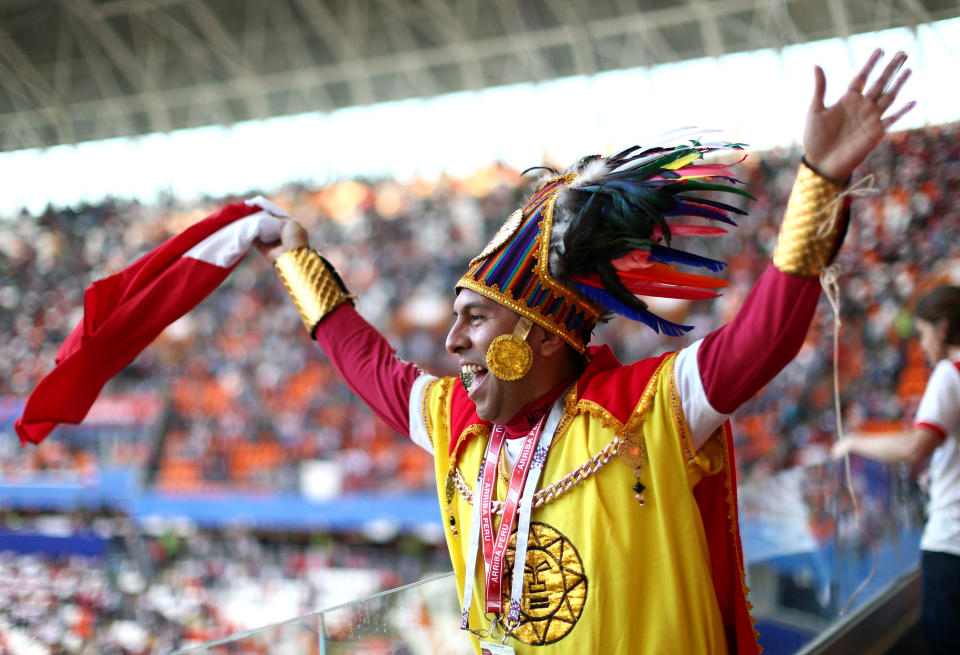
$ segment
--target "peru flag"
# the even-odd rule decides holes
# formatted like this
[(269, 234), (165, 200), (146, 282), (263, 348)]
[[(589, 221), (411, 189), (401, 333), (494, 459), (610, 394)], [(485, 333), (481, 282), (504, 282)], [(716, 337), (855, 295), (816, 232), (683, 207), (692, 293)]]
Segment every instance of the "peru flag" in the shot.
[(107, 381), (126, 366), (170, 324), (194, 307), (220, 284), (247, 253), (257, 237), (266, 242), (278, 241), (285, 213), (265, 199), (259, 197), (229, 205), (168, 240), (121, 272), (93, 283), (84, 294), (84, 317), (62, 345), (56, 358), (56, 366), (38, 384), (27, 400), (21, 417), (16, 420), (15, 427), (22, 445), (41, 442), (59, 423), (80, 424)]

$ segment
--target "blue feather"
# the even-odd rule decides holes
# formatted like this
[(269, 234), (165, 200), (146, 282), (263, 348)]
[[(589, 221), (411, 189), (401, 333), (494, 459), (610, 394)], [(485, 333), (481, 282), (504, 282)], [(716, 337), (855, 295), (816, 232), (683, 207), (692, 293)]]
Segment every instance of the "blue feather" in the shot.
[(611, 311), (630, 319), (645, 323), (656, 332), (665, 334), (669, 336), (681, 336), (686, 332), (692, 330), (694, 326), (687, 326), (674, 323), (660, 317), (647, 310), (633, 308), (618, 300), (604, 290), (578, 282), (573, 283), (579, 291), (592, 300), (602, 305)]
[[(687, 197), (678, 193), (674, 198), (679, 202), (683, 202), (688, 200), (695, 203), (710, 206), (727, 212), (731, 212), (740, 215), (746, 215), (747, 211), (734, 206), (707, 198), (695, 197)], [(728, 178), (732, 180), (734, 178)]]
[(664, 263), (676, 262), (690, 266), (706, 268), (711, 271), (718, 272), (722, 270), (726, 267), (726, 263), (684, 251), (664, 246), (655, 245), (650, 248), (650, 259), (657, 262)]
[(735, 226), (738, 224), (720, 211), (690, 205), (686, 203), (678, 203), (672, 210), (662, 212), (664, 216), (696, 216), (720, 221)]

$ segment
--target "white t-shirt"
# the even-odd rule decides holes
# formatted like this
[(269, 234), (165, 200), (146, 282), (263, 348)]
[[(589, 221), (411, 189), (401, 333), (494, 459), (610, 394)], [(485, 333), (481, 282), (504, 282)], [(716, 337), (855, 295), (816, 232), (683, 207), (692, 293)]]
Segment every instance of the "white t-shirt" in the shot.
[(917, 412), (915, 423), (929, 425), (946, 436), (943, 443), (934, 450), (930, 463), (930, 495), (928, 507), (928, 519), (920, 545), (923, 550), (942, 552), (960, 555), (960, 360), (952, 361), (945, 359), (937, 363), (929, 380)]

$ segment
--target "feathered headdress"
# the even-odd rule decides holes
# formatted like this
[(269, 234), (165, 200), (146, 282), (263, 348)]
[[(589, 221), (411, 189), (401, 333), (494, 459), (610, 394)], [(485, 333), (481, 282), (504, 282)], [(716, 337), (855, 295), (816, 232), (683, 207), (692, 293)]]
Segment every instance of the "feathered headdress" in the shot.
[[(507, 306), (560, 336), (582, 353), (598, 319), (609, 311), (645, 323), (658, 332), (678, 336), (693, 326), (678, 325), (652, 313), (638, 296), (696, 299), (713, 297), (727, 282), (716, 278), (677, 271), (671, 264), (683, 264), (720, 272), (726, 263), (671, 247), (673, 236), (717, 236), (727, 231), (713, 222), (736, 226), (730, 214), (746, 214), (742, 209), (709, 197), (723, 192), (753, 198), (728, 171), (732, 165), (696, 163), (707, 153), (725, 150), (742, 150), (742, 144), (689, 142), (685, 145), (644, 149), (637, 145), (605, 159), (596, 155), (583, 158), (565, 172), (542, 183), (523, 207), (511, 216), (457, 284), (457, 288), (469, 288)], [(677, 224), (670, 221), (681, 216), (705, 218), (709, 224)]]

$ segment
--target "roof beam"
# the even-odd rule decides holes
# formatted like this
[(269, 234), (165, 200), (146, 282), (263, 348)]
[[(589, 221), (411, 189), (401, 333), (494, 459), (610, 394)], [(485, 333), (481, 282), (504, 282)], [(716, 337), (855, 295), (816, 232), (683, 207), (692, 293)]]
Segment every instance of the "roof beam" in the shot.
[[(98, 84), (107, 84), (107, 78), (113, 76), (107, 74), (105, 62), (110, 61), (111, 67), (125, 76), (132, 88), (156, 89), (158, 85), (137, 64), (137, 59), (126, 43), (113, 29), (106, 20), (88, 0), (60, 0), (60, 5), (69, 11), (77, 23), (83, 25), (96, 40), (102, 52), (91, 65), (91, 69), (97, 71)], [(144, 105), (139, 108), (150, 119), (149, 131), (156, 131), (167, 122), (156, 105)], [(120, 96), (118, 85), (113, 81), (108, 84)], [(87, 56), (93, 56), (92, 50), (86, 45)]]
[(366, 63), (354, 45), (353, 37), (357, 34), (350, 34), (345, 30), (338, 28), (338, 22), (322, 0), (295, 0), (298, 7), (307, 18), (314, 31), (334, 53), (336, 58), (345, 69), (352, 72), (345, 80), (349, 86), (351, 98), (354, 104), (369, 104), (375, 102), (371, 81), (371, 76), (367, 71)]
[[(283, 47), (292, 65), (293, 70), (297, 72), (300, 78), (302, 95), (304, 107), (309, 111), (317, 109), (335, 109), (335, 103), (324, 86), (316, 84), (316, 80), (310, 79), (307, 74), (300, 72), (310, 69), (315, 64), (305, 45), (305, 34), (299, 26), (291, 6), (287, 0), (273, 0), (270, 5), (270, 10), (279, 17), (278, 23), (285, 23), (291, 26), (295, 31), (293, 38), (282, 38)], [(313, 107), (313, 93), (320, 94), (321, 107)]]
[(212, 46), (211, 50), (235, 76), (232, 81), (243, 93), (242, 97), (246, 104), (249, 117), (261, 119), (270, 117), (264, 96), (259, 89), (259, 77), (243, 51), (203, 0), (197, 0), (184, 6)]
[(715, 58), (727, 53), (719, 27), (718, 22), (712, 14), (706, 0), (688, 0), (691, 12), (696, 16), (705, 53), (709, 57)]
[[(960, 14), (941, 0), (825, 0), (815, 5), (831, 19), (801, 33), (802, 0), (686, 0), (656, 7), (637, 0), (552, 0), (338, 0), (60, 0), (50, 3), (22, 3), (16, 12), (4, 11), (0, 37), (0, 93), (6, 96), (1, 122), (5, 144), (42, 145), (259, 118), (310, 109), (332, 110), (339, 107), (502, 84), (551, 79), (558, 75), (657, 64), (679, 59), (671, 45), (679, 32), (695, 42), (682, 45), (683, 54), (717, 56), (729, 51), (780, 47), (805, 40), (928, 22)], [(49, 30), (31, 32), (31, 21), (43, 21), (59, 31)]]
[[(392, 20), (386, 20), (388, 36), (395, 46), (394, 50), (400, 52), (415, 52), (419, 50), (408, 23), (410, 15), (397, 0), (382, 0), (392, 16)], [(410, 66), (402, 71), (403, 75), (408, 81), (411, 92), (407, 94), (400, 92), (399, 96), (435, 95), (442, 92), (441, 88), (432, 75), (429, 69), (421, 66)], [(442, 32), (436, 32), (442, 39)], [(425, 26), (432, 21), (424, 21)]]
[(449, 35), (449, 40), (460, 53), (465, 55), (459, 69), (462, 85), (465, 89), (474, 90), (483, 88), (486, 84), (485, 77), (476, 57), (472, 56), (472, 48), (469, 37), (464, 28), (465, 23), (462, 16), (455, 15), (448, 3), (443, 0), (425, 0), (425, 8), (428, 9), (433, 18), (438, 33)]
[(837, 36), (842, 39), (848, 38), (851, 34), (850, 23), (845, 0), (828, 0), (828, 7), (831, 18), (832, 25)]

